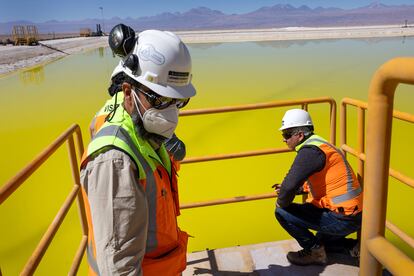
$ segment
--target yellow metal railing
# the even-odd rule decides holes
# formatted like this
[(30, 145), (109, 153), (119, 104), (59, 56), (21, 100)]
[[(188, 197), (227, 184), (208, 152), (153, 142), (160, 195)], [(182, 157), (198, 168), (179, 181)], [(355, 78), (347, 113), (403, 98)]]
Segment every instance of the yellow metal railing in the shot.
[(36, 269), (58, 230), (76, 197), (77, 198), (82, 228), (82, 238), (79, 246), (74, 258), (70, 271), (67, 275), (76, 275), (87, 245), (88, 226), (87, 225), (84, 203), (80, 192), (79, 173), (79, 169), (76, 155), (74, 139), (74, 134), (76, 134), (77, 140), (77, 147), (79, 159), (84, 150), (81, 131), (78, 125), (74, 125), (61, 135), (48, 147), (23, 169), (16, 175), (0, 188), (0, 204), (4, 202), (15, 191), (43, 164), (66, 142), (67, 142), (74, 185), (73, 188), (69, 194), (52, 222), (41, 239), (35, 250), (24, 267), (20, 275), (33, 275)]
[(386, 222), (386, 212), (389, 168), (390, 158), (391, 135), (393, 112), (393, 105), (395, 89), (399, 83), (414, 84), (414, 58), (396, 58), (389, 61), (380, 67), (374, 75), (370, 85), (368, 99), (368, 115), (367, 138), (366, 169), (364, 184), (364, 208), (362, 224), (362, 236), (360, 266), (360, 275), (366, 276), (381, 275), (382, 266), (385, 266), (393, 275), (406, 275), (414, 272), (414, 262), (406, 255), (384, 238)]
[[(340, 142), (341, 148), (345, 153), (349, 153), (354, 156), (358, 158), (358, 176), (362, 179), (364, 179), (364, 166), (366, 157), (365, 150), (365, 114), (368, 107), (368, 103), (349, 98), (345, 98), (341, 101), (340, 112)], [(357, 133), (358, 137), (357, 142), (357, 150), (347, 145), (347, 133), (346, 129), (347, 121), (346, 117), (347, 111), (347, 105), (355, 106), (358, 110), (357, 125)], [(414, 179), (409, 177), (394, 169), (389, 168), (389, 175), (414, 189)], [(412, 123), (414, 123), (414, 115), (407, 113), (393, 110), (393, 118)]]
[[(340, 110), (340, 142), (341, 148), (345, 153), (349, 153), (358, 159), (358, 171), (357, 169), (358, 178), (363, 181), (364, 177), (364, 169), (366, 157), (365, 150), (365, 115), (369, 105), (365, 102), (349, 98), (345, 98), (341, 101)], [(357, 149), (353, 148), (347, 144), (347, 133), (346, 129), (347, 123), (347, 105), (353, 106), (357, 108)], [(387, 228), (402, 240), (413, 248), (414, 248), (414, 239), (408, 235), (394, 224), (386, 220), (385, 223)], [(396, 179), (414, 189), (414, 179), (409, 177), (394, 169), (390, 168), (388, 175)], [(407, 113), (393, 110), (393, 118), (412, 123), (414, 123), (414, 115)]]
[[(180, 117), (186, 116), (203, 115), (230, 112), (235, 112), (271, 108), (300, 105), (302, 109), (307, 110), (308, 106), (314, 104), (328, 103), (330, 107), (330, 137), (329, 141), (333, 144), (335, 144), (336, 138), (336, 104), (335, 100), (329, 97), (320, 97), (322, 98), (304, 99), (282, 101), (235, 106), (194, 110), (191, 110), (180, 112)], [(276, 148), (274, 149), (268, 149), (236, 153), (213, 155), (208, 156), (187, 158), (182, 161), (181, 164), (195, 163), (200, 162), (220, 160), (256, 156), (279, 153), (289, 152), (289, 148)], [(277, 197), (275, 193), (265, 193), (267, 194), (240, 196), (229, 198), (212, 200), (210, 201), (181, 204), (180, 209), (185, 209), (209, 206), (247, 201), (264, 199)]]
[[(32, 275), (35, 271), (75, 199), (77, 197), (82, 227), (82, 237), (81, 242), (77, 251), (70, 271), (67, 275), (76, 275), (78, 270), (86, 248), (87, 242), (88, 229), (83, 199), (80, 193), (80, 185), (79, 170), (73, 137), (75, 133), (77, 137), (78, 153), (79, 159), (82, 155), (84, 150), (81, 132), (78, 125), (73, 125), (23, 169), (14, 177), (1, 187), (0, 192), (0, 204), (3, 202), (21, 185), (66, 141), (68, 142), (69, 151), (74, 187), (68, 196), (57, 214), (23, 269), (20, 275)], [(336, 132), (336, 103), (332, 98), (325, 97), (321, 98), (286, 101), (217, 108), (198, 110), (192, 110), (181, 112), (180, 116), (198, 115), (227, 112), (241, 111), (299, 105), (305, 110), (311, 104), (328, 103), (330, 106), (330, 141), (335, 144)], [(280, 148), (222, 155), (208, 156), (204, 157), (188, 158), (182, 161), (183, 164), (190, 163), (244, 157), (278, 153), (289, 152), (290, 150), (286, 148)], [(191, 208), (221, 204), (276, 197), (275, 193), (270, 194), (247, 196), (243, 196), (206, 202), (186, 204), (180, 206), (181, 209)]]
[[(364, 207), (362, 233), (361, 264), (360, 275), (379, 275), (381, 267), (380, 262), (394, 274), (403, 274), (408, 271), (414, 271), (414, 262), (391, 244), (384, 239), (385, 225), (392, 231), (413, 247), (414, 240), (404, 233), (394, 225), (385, 221), (386, 199), (388, 180), (388, 175), (392, 176), (414, 188), (413, 180), (395, 170), (389, 168), (389, 161), (391, 137), (391, 122), (393, 114), (393, 94), (398, 83), (405, 83), (414, 84), (414, 58), (392, 60), (381, 67), (373, 78), (370, 89), (368, 105), (358, 101), (346, 98), (342, 103), (340, 120), (341, 128), (341, 149), (359, 158), (358, 174), (365, 183), (364, 192)], [(21, 275), (29, 275), (33, 274), (76, 197), (78, 202), (83, 234), (81, 242), (74, 259), (69, 275), (75, 275), (78, 269), (86, 248), (88, 231), (84, 206), (80, 191), (79, 174), (73, 135), (77, 135), (78, 154), (79, 158), (83, 152), (83, 143), (79, 126), (75, 125), (70, 128), (28, 165), (0, 189), (0, 205), (67, 140), (68, 144), (74, 186), (55, 218), (22, 271)], [(336, 133), (336, 102), (331, 98), (323, 98), (296, 100), (207, 109), (183, 111), (180, 116), (200, 115), (216, 113), (242, 111), (298, 105), (305, 109), (311, 104), (328, 103), (330, 107), (330, 142), (335, 145)], [(279, 153), (290, 152), (288, 148), (278, 148), (238, 153), (188, 158), (183, 160), (182, 164)], [(358, 146), (356, 150), (346, 144), (346, 104), (350, 104), (358, 107)], [(261, 195), (245, 196), (180, 205), (181, 209), (191, 208), (269, 198), (277, 196), (273, 193)], [(365, 128), (365, 112), (368, 108), (368, 137), (369, 142), (366, 157), (364, 152)], [(413, 115), (394, 111), (394, 116), (399, 119), (413, 122)], [(364, 161), (368, 165), (364, 173)]]
[(336, 103), (334, 99), (330, 97), (319, 97), (321, 98), (302, 99), (294, 100), (278, 101), (263, 103), (242, 105), (236, 106), (231, 106), (215, 108), (210, 108), (194, 110), (188, 110), (180, 112), (180, 117), (198, 115), (203, 115), (220, 113), (242, 111), (254, 110), (271, 108), (291, 106), (300, 105), (302, 109), (307, 110), (308, 106), (311, 104), (329, 103), (330, 107), (330, 140), (329, 140), (332, 144), (336, 144)]

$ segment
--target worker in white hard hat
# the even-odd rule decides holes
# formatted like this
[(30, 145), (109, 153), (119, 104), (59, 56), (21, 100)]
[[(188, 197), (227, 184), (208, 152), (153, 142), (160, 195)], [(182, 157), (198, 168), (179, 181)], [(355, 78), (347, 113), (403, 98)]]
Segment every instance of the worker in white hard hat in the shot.
[(117, 70), (123, 74), (123, 82), (121, 86), (123, 99), (117, 102), (118, 93), (114, 93), (114, 102), (102, 125), (97, 131), (83, 156), (81, 164), (81, 183), (89, 230), (87, 251), (90, 275), (179, 275), (185, 269), (188, 235), (177, 227), (177, 217), (180, 212), (179, 207), (176, 168), (170, 157), (164, 143), (173, 136), (178, 122), (178, 110), (185, 106), (196, 92), (191, 82), (191, 59), (189, 51), (185, 44), (173, 33), (155, 30), (142, 31), (136, 39), (132, 29), (124, 25), (120, 24), (113, 28), (109, 36), (109, 43), (113, 52), (123, 58)]
[[(297, 154), (289, 171), (281, 184), (272, 185), (278, 194), (275, 215), (280, 224), (299, 244), (303, 249), (297, 252), (289, 252), (286, 257), (291, 263), (299, 265), (309, 265), (313, 264), (322, 265), (327, 264), (327, 257), (326, 252), (333, 251), (345, 252), (357, 257), (359, 253), (359, 246), (357, 240), (345, 238), (346, 236), (359, 230), (361, 226), (362, 210), (362, 188), (351, 167), (342, 152), (323, 138), (314, 134), (314, 125), (308, 112), (301, 109), (291, 109), (286, 112), (282, 120), (282, 126), (278, 129), (282, 131), (283, 140), (291, 150), (295, 150)], [(301, 204), (293, 203), (294, 195), (309, 191), (306, 203)], [(317, 231), (315, 236), (310, 230)]]
[[(103, 107), (96, 113), (91, 122), (89, 128), (91, 138), (93, 138), (96, 133), (103, 124), (108, 117), (113, 114), (112, 112), (117, 105), (122, 104), (123, 100), (123, 96), (122, 85), (127, 77), (123, 69), (123, 61), (121, 60), (118, 65), (114, 69), (110, 78), (110, 84), (107, 90), (111, 98), (107, 100)], [(172, 155), (173, 158), (176, 163), (177, 168), (179, 168), (179, 161), (183, 160), (186, 154), (186, 150), (185, 143), (177, 137), (175, 133), (174, 133), (171, 138), (166, 139), (164, 143), (168, 152)], [(118, 96), (114, 97), (115, 93)]]

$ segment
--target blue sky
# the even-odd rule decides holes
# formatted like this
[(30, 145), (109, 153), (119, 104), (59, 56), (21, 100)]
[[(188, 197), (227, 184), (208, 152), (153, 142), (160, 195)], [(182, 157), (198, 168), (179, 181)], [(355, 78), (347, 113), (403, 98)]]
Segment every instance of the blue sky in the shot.
[[(373, 0), (317, 0), (313, 1), (295, 0), (287, 0), (283, 1), (275, 0), (177, 0), (173, 1), (169, 0), (149, 0), (145, 1), (131, 0), (54, 0), (0, 0), (0, 22), (5, 22), (19, 20), (27, 20), (35, 22), (43, 22), (49, 20), (76, 20), (90, 18), (102, 18), (102, 13), (104, 18), (110, 18), (116, 16), (124, 18), (129, 16), (135, 18), (145, 16), (150, 16), (165, 12), (182, 12), (194, 8), (202, 6), (221, 11), (228, 14), (235, 13), (244, 13), (252, 11), (263, 6), (271, 6), (277, 4), (284, 4), (288, 3), (294, 6), (306, 5), (312, 8), (319, 7), (337, 7), (348, 9), (364, 6), (376, 1)], [(380, 2), (387, 5), (410, 4), (414, 5), (414, 0), (383, 0), (375, 2)]]

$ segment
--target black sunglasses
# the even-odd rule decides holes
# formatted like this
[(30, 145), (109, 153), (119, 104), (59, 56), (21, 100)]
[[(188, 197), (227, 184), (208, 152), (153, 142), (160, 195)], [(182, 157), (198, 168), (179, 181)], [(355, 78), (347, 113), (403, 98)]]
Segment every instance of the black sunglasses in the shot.
[(293, 135), (295, 135), (299, 133), (291, 132), (282, 132), (282, 135), (285, 140), (286, 140), (290, 139)]
[(151, 105), (153, 107), (157, 109), (164, 109), (173, 104), (175, 104), (178, 109), (185, 107), (188, 103), (190, 99), (191, 98), (181, 99), (175, 99), (162, 96), (159, 95), (152, 91), (145, 91), (140, 88), (137, 88), (140, 92), (144, 94), (147, 100)]

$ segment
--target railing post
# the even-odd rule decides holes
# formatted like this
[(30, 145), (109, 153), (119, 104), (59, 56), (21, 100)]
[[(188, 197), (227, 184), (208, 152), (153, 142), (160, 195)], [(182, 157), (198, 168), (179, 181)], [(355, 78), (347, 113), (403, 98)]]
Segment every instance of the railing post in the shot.
[(308, 104), (307, 103), (303, 103), (301, 106), (302, 109), (308, 111)]
[(36, 269), (64, 219), (76, 197), (79, 202), (80, 215), (83, 232), (81, 243), (77, 251), (70, 273), (70, 275), (75, 275), (79, 267), (86, 247), (88, 231), (83, 203), (80, 193), (79, 171), (76, 157), (75, 146), (73, 138), (75, 131), (78, 139), (78, 153), (80, 157), (83, 152), (83, 142), (80, 127), (76, 123), (63, 133), (51, 144), (46, 148), (31, 162), (4, 185), (0, 188), (0, 203), (4, 201), (42, 165), (66, 141), (68, 142), (69, 156), (71, 163), (72, 173), (74, 182), (74, 186), (69, 194), (52, 222), (42, 237), (35, 250), (22, 270), (21, 275), (33, 275)]
[(336, 103), (334, 100), (330, 102), (330, 132), (331, 130), (330, 137), (330, 143), (334, 145), (336, 145)]
[(370, 142), (367, 144), (366, 169), (364, 191), (364, 205), (362, 229), (362, 239), (360, 265), (360, 275), (367, 276), (380, 275), (382, 266), (369, 251), (368, 244), (369, 241), (379, 236), (384, 236), (387, 200), (388, 178), (390, 155), (391, 135), (394, 93), (398, 83), (403, 83), (414, 84), (414, 58), (396, 58), (386, 63), (379, 68), (372, 79), (369, 90), (368, 105), (368, 111), (367, 140)]
[[(361, 153), (365, 153), (365, 112), (363, 108), (362, 107), (358, 107), (358, 126), (357, 124), (358, 132), (358, 146), (357, 150)], [(362, 159), (358, 159), (358, 174), (357, 176), (360, 184), (363, 185), (364, 173), (364, 162)]]
[(79, 214), (81, 222), (83, 236), (88, 234), (88, 226), (86, 217), (85, 208), (81, 192), (80, 180), (78, 163), (76, 158), (76, 154), (74, 144), (73, 136), (72, 136), (68, 138), (68, 143), (69, 157), (71, 166), (72, 174), (74, 185), (79, 187), (79, 192), (77, 197), (79, 210)]
[[(79, 170), (73, 137), (73, 135), (68, 138), (68, 149), (73, 181), (75, 186), (79, 188), (77, 196), (78, 206), (78, 211), (81, 223), (82, 229), (82, 238), (81, 243), (76, 253), (72, 266), (68, 275), (76, 275), (86, 248), (88, 236), (88, 227), (86, 215), (85, 210), (85, 206), (82, 195), (81, 188)], [(83, 152), (83, 143), (79, 126), (76, 130), (76, 132), (78, 139), (78, 153), (80, 157)]]
[[(346, 127), (347, 121), (346, 115), (347, 117), (347, 111), (346, 109), (347, 105), (342, 100), (340, 110), (340, 143), (339, 148), (343, 147), (341, 146), (347, 143), (347, 131)], [(347, 152), (341, 149), (345, 156), (346, 157)]]

